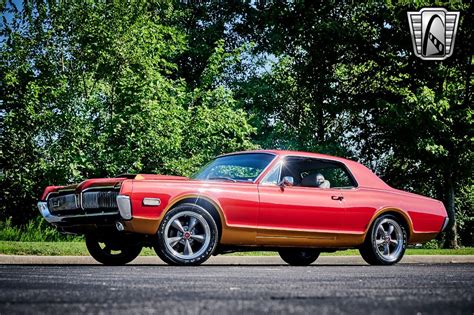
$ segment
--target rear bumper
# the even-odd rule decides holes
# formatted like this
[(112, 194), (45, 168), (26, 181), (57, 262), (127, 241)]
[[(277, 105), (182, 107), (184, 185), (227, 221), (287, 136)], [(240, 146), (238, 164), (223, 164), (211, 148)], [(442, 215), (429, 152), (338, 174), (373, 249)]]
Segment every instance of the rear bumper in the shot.
[(449, 217), (445, 217), (445, 219), (440, 232), (443, 232), (445, 230), (449, 223)]

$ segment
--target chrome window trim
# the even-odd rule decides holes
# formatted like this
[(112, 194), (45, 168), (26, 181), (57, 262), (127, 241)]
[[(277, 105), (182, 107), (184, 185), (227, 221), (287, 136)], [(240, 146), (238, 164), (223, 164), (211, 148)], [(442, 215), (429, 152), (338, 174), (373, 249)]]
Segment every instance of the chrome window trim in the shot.
[[(282, 168), (283, 161), (280, 161), (275, 164), (275, 165), (262, 179), (260, 183), (261, 185), (270, 186), (274, 186), (274, 185), (278, 186), (278, 182), (279, 182), (281, 178)], [(275, 168), (279, 168), (277, 185), (276, 184), (265, 182)]]
[(252, 154), (266, 154), (271, 155), (278, 156), (278, 154), (264, 150), (257, 150), (255, 151), (248, 151), (236, 152), (224, 154), (219, 155), (214, 158), (215, 159), (221, 157), (237, 155)]

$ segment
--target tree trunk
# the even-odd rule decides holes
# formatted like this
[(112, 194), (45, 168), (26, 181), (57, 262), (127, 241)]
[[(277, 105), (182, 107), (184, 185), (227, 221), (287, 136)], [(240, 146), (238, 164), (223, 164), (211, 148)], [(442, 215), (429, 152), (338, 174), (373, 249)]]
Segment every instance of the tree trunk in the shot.
[(445, 182), (447, 186), (445, 206), (449, 219), (449, 224), (445, 231), (445, 235), (446, 239), (445, 238), (444, 248), (458, 248), (458, 239), (456, 223), (455, 216), (455, 191), (453, 182), (450, 176)]

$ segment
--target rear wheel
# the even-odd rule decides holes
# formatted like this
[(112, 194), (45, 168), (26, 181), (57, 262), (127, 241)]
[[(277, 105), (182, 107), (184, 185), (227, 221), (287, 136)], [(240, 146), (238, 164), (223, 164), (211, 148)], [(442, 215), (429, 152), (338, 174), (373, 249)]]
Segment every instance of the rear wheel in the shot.
[(199, 265), (206, 261), (212, 254), (216, 247), (218, 238), (218, 229), (215, 221), (209, 212), (200, 206), (192, 204), (183, 204), (173, 209), (166, 214), (161, 223), (158, 232), (158, 239), (155, 248), (157, 255), (165, 262), (172, 265)]
[(100, 263), (107, 265), (123, 265), (128, 263), (135, 259), (140, 253), (142, 249), (142, 245), (137, 240), (132, 237), (118, 236), (114, 237), (110, 236), (106, 237), (100, 237), (93, 235), (86, 235), (86, 246), (91, 256)]
[(364, 260), (371, 265), (391, 265), (400, 261), (403, 257), (406, 248), (407, 240), (407, 234), (404, 226), (397, 217), (389, 214), (381, 216), (375, 220), (362, 246), (359, 250)]
[(310, 249), (302, 249), (292, 248), (290, 249), (282, 249), (278, 251), (280, 256), (284, 261), (290, 265), (295, 266), (305, 266), (309, 265), (315, 261), (319, 257), (320, 253), (319, 251)]

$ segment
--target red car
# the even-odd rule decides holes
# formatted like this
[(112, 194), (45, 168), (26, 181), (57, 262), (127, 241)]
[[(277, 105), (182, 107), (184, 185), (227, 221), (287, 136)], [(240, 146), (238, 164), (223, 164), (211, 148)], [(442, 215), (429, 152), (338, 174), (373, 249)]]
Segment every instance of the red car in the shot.
[(153, 246), (158, 256), (167, 263), (177, 265), (199, 265), (213, 255), (236, 251), (257, 250), (278, 251), (282, 259), (290, 265), (308, 265), (315, 261), (320, 253), (350, 248), (358, 248), (362, 256), (369, 264), (390, 265), (400, 261), (404, 254), (407, 243), (420, 243), (432, 239), (446, 227), (448, 220), (446, 210), (440, 201), (391, 188), (364, 166), (356, 162), (326, 155), (302, 152), (266, 150), (227, 154), (217, 157), (190, 178), (185, 177), (143, 174), (135, 175), (122, 175), (115, 178), (89, 179), (77, 185), (63, 186), (50, 186), (45, 189), (38, 206), (45, 219), (63, 232), (84, 234), (89, 252), (99, 263), (118, 265), (130, 262), (138, 256), (143, 246)]

